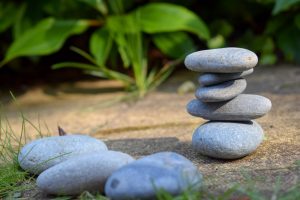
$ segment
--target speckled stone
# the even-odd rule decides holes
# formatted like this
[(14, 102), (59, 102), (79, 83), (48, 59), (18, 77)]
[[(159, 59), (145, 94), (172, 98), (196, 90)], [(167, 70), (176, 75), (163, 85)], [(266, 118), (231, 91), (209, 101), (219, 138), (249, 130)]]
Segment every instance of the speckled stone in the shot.
[(103, 192), (105, 183), (107, 179), (114, 171), (123, 166), (135, 160), (130, 156), (124, 153), (113, 151), (102, 151), (100, 152), (95, 152), (90, 154), (82, 155), (73, 158), (65, 161), (50, 168), (45, 171), (38, 176), (37, 181), (37, 186), (42, 190), (47, 193), (52, 194), (58, 194), (73, 195), (80, 194), (84, 191), (95, 192)]
[(192, 140), (192, 145), (195, 150), (200, 153), (204, 155), (216, 158), (229, 159), (235, 159), (243, 157), (255, 151), (256, 149), (262, 141), (264, 136), (263, 131), (259, 124), (254, 121), (250, 121), (246, 122), (208, 122), (202, 125), (195, 130)]
[(244, 77), (253, 73), (253, 68), (250, 69), (242, 72), (236, 73), (206, 73), (199, 76), (198, 81), (200, 85), (207, 86), (221, 83), (226, 81), (238, 79)]
[(190, 161), (184, 157), (176, 153), (170, 152), (161, 152), (140, 159), (128, 165), (121, 168), (113, 173), (109, 178), (105, 186), (105, 193), (109, 198), (114, 200), (133, 199), (154, 199), (158, 190), (163, 189), (173, 195), (178, 195), (188, 188), (192, 190), (198, 190), (202, 181), (202, 176), (195, 165)]
[(206, 50), (195, 52), (190, 54), (186, 57), (184, 62), (186, 67), (192, 71), (205, 72), (228, 73), (242, 72), (246, 70), (250, 69), (256, 66), (258, 59), (255, 53), (246, 49), (233, 47), (223, 48)]
[(229, 100), (235, 97), (243, 92), (246, 88), (247, 84), (245, 79), (237, 79), (235, 80), (227, 81), (216, 85), (201, 87), (198, 88), (195, 94), (196, 98), (204, 102), (217, 102)]
[(47, 137), (32, 141), (24, 146), (21, 150), (18, 156), (18, 160), (21, 168), (34, 174), (38, 174), (52, 166), (53, 166), (75, 156), (87, 153), (91, 153), (97, 151), (102, 151), (107, 150), (107, 146), (100, 140), (84, 135), (68, 135), (64, 136), (59, 136)]
[(220, 102), (209, 102), (209, 103), (198, 101), (200, 100), (195, 99), (191, 101), (187, 104), (187, 112), (192, 115), (195, 116), (210, 120), (214, 120), (237, 121), (242, 121), (254, 119), (261, 117), (266, 114), (270, 110), (272, 105), (270, 100), (262, 96), (257, 95), (245, 94), (241, 94), (236, 97), (228, 101)]

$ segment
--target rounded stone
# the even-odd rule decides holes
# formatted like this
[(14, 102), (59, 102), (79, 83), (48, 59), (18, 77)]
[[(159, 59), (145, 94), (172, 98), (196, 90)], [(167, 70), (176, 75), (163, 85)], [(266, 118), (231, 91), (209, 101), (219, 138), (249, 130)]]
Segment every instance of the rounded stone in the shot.
[(107, 150), (107, 146), (100, 140), (84, 135), (68, 135), (64, 136), (59, 136), (47, 137), (32, 141), (24, 146), (21, 150), (18, 156), (18, 161), (22, 169), (31, 173), (35, 174), (39, 174), (45, 170), (55, 165), (75, 156), (88, 153)]
[(157, 192), (162, 189), (172, 195), (177, 195), (188, 189), (197, 190), (200, 188), (202, 180), (202, 176), (195, 165), (190, 161), (181, 155), (171, 152), (163, 152), (144, 157), (128, 165), (121, 168), (113, 173), (109, 178), (105, 186), (105, 193), (109, 198), (114, 200), (133, 199), (155, 199)]
[(222, 48), (214, 49), (199, 51), (189, 54), (185, 59), (184, 63), (187, 68), (193, 71), (202, 72), (230, 73), (238, 72), (242, 72), (249, 69), (255, 67), (258, 61), (258, 58), (256, 54), (246, 49), (233, 47), (226, 48)]
[(263, 131), (259, 124), (254, 121), (250, 121), (246, 122), (208, 122), (202, 125), (195, 130), (192, 140), (192, 145), (195, 150), (200, 153), (204, 155), (216, 158), (229, 159), (235, 159), (243, 157), (255, 151), (256, 149), (262, 141), (264, 136)]
[(206, 73), (199, 76), (198, 81), (200, 85), (202, 85), (207, 86), (221, 83), (226, 81), (238, 79), (244, 77), (253, 73), (253, 68), (250, 69), (242, 72), (236, 73)]
[(100, 152), (96, 152), (89, 154), (82, 155), (72, 158), (54, 166), (46, 170), (39, 175), (37, 179), (37, 185), (40, 189), (49, 194), (56, 194), (73, 195), (80, 194), (85, 191), (94, 192), (103, 192), (105, 183), (107, 179), (114, 171), (123, 166), (135, 160), (129, 155), (121, 152), (111, 151), (102, 151)]
[(257, 118), (261, 117), (270, 111), (272, 105), (270, 100), (262, 96), (257, 95), (245, 94), (241, 94), (236, 97), (228, 101), (220, 102), (202, 102), (197, 99), (191, 100), (187, 105), (187, 112), (192, 115), (197, 117), (201, 117), (208, 120), (234, 121), (246, 121)]
[(229, 100), (235, 97), (243, 92), (246, 88), (247, 84), (245, 79), (237, 79), (235, 80), (227, 81), (219, 84), (210, 86), (202, 87), (198, 88), (195, 94), (196, 98), (204, 102), (217, 102)]

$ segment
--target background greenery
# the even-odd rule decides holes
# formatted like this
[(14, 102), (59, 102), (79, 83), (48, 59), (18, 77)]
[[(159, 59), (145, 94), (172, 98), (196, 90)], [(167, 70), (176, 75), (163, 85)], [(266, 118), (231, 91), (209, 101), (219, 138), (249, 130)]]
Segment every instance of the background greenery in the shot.
[(148, 91), (154, 88), (167, 78), (176, 65), (180, 64), (186, 54), (192, 51), (210, 48), (233, 46), (245, 47), (259, 54), (260, 58), (260, 64), (271, 65), (280, 62), (300, 63), (300, 0), (247, 0), (243, 1), (233, 0), (222, 1), (198, 0), (160, 0), (156, 1), (134, 0), (48, 0), (41, 1), (29, 0), (5, 0), (0, 2), (0, 52), (1, 68), (7, 68), (13, 71), (23, 71), (33, 66), (37, 68), (50, 68), (54, 69), (67, 68), (80, 68), (85, 73), (95, 76), (123, 81), (126, 90), (137, 91), (138, 96), (143, 96)]

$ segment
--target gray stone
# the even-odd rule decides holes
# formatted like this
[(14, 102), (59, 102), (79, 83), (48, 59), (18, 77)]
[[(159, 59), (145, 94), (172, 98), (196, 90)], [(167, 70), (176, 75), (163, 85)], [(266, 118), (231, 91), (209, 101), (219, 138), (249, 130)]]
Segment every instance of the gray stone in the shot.
[(42, 190), (47, 193), (52, 194), (58, 194), (73, 195), (80, 194), (84, 191), (95, 192), (103, 192), (105, 183), (107, 179), (114, 171), (123, 166), (135, 160), (130, 156), (124, 153), (113, 151), (101, 151), (88, 154), (82, 155), (72, 158), (54, 166), (46, 170), (39, 175), (37, 179), (37, 186)]
[(220, 102), (202, 102), (197, 99), (190, 101), (187, 105), (187, 112), (192, 115), (197, 117), (201, 117), (205, 119), (211, 120), (234, 121), (247, 121), (253, 119), (259, 118), (266, 114), (270, 110), (272, 105), (270, 100), (264, 97), (257, 95), (245, 94), (241, 94), (236, 97), (228, 101)]
[(105, 193), (109, 198), (114, 200), (133, 199), (155, 199), (157, 192), (162, 189), (175, 196), (188, 189), (194, 190), (198, 190), (201, 185), (202, 178), (201, 174), (193, 163), (181, 155), (171, 152), (162, 152), (147, 156), (121, 168), (113, 173), (109, 178), (105, 186)]
[(92, 137), (84, 135), (67, 135), (65, 136), (59, 136), (47, 137), (32, 141), (24, 146), (21, 150), (18, 156), (18, 160), (21, 168), (29, 172), (34, 174), (38, 174), (52, 166), (62, 162), (72, 157), (87, 153), (91, 153), (96, 151), (107, 150), (107, 146), (101, 141)]
[(206, 50), (195, 52), (190, 54), (186, 57), (184, 62), (186, 67), (192, 71), (205, 72), (228, 73), (241, 72), (252, 68), (256, 66), (258, 59), (255, 53), (246, 49), (231, 47), (227, 48), (223, 48)]
[(235, 80), (227, 81), (216, 85), (201, 87), (198, 88), (195, 94), (196, 98), (204, 102), (217, 102), (229, 100), (235, 97), (243, 92), (246, 88), (247, 84), (245, 79), (237, 79)]
[(220, 83), (231, 80), (238, 79), (244, 77), (253, 73), (253, 68), (250, 69), (242, 72), (236, 73), (206, 73), (199, 76), (198, 81), (200, 85), (209, 86), (207, 85), (212, 85)]
[(255, 151), (256, 149), (262, 141), (264, 136), (263, 131), (259, 124), (254, 121), (249, 121), (247, 122), (208, 122), (202, 125), (195, 130), (192, 140), (192, 145), (195, 150), (201, 154), (216, 158), (229, 159), (235, 159), (243, 157)]

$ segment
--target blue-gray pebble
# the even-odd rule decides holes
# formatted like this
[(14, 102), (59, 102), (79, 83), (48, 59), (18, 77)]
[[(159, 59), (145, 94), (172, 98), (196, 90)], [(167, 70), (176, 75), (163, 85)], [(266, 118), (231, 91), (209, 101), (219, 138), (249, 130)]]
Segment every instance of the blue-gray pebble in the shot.
[(242, 93), (246, 88), (247, 84), (245, 79), (238, 79), (234, 80), (228, 81), (222, 83), (210, 86), (200, 87), (197, 90), (195, 94), (196, 98), (204, 102), (215, 102), (226, 101), (231, 99)]
[(254, 121), (243, 122), (208, 122), (202, 125), (195, 130), (192, 140), (192, 145), (195, 150), (200, 153), (204, 155), (216, 158), (229, 159), (235, 159), (243, 157), (255, 151), (256, 149), (262, 141), (264, 136), (263, 131), (259, 124)]
[(162, 152), (147, 156), (121, 168), (113, 173), (109, 178), (105, 186), (105, 193), (109, 198), (114, 200), (135, 199), (155, 199), (158, 190), (162, 189), (173, 195), (177, 195), (189, 188), (192, 190), (198, 190), (201, 184), (202, 178), (201, 174), (193, 163), (184, 157), (176, 153), (170, 152)]
[(250, 69), (242, 72), (236, 73), (206, 73), (199, 76), (198, 81), (200, 85), (202, 85), (207, 86), (221, 83), (227, 81), (237, 79), (244, 77), (253, 73), (253, 68)]
[(201, 117), (205, 119), (212, 120), (236, 121), (246, 121), (257, 118), (261, 117), (270, 111), (272, 105), (269, 99), (262, 96), (249, 94), (241, 94), (236, 97), (228, 101), (220, 102), (202, 102), (197, 99), (191, 100), (187, 105), (187, 112), (192, 115), (197, 117)]
[(45, 170), (72, 157), (87, 153), (91, 153), (97, 151), (103, 151), (107, 150), (107, 146), (100, 140), (84, 135), (68, 135), (64, 136), (59, 136), (47, 137), (32, 141), (24, 146), (21, 150), (18, 156), (18, 160), (21, 168), (31, 173), (35, 174), (39, 174)]
[(233, 47), (229, 47), (227, 48), (222, 48), (214, 49), (199, 51), (189, 54), (185, 59), (184, 63), (187, 68), (193, 71), (202, 72), (228, 73), (242, 72), (246, 70), (250, 69), (256, 66), (258, 59), (255, 53), (246, 49)]
[(49, 194), (54, 194), (75, 195), (80, 194), (85, 191), (94, 192), (98, 192), (102, 193), (104, 190), (104, 186), (107, 179), (114, 171), (123, 166), (135, 160), (129, 155), (121, 152), (111, 151), (102, 151), (100, 152), (96, 152), (89, 154), (82, 155), (72, 158), (54, 166), (46, 170), (39, 175), (37, 179), (37, 185), (40, 189)]

